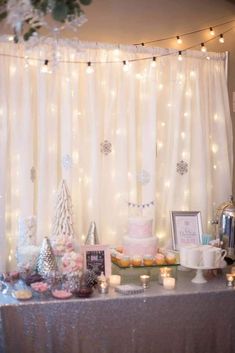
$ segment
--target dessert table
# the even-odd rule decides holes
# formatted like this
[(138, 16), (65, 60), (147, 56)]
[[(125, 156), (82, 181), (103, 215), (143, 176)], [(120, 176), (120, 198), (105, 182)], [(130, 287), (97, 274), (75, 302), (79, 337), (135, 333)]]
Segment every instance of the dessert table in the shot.
[(53, 299), (39, 300), (33, 299), (26, 302), (20, 302), (10, 296), (0, 294), (0, 333), (0, 353), (174, 353), (230, 353), (235, 352), (235, 289), (226, 287), (225, 273), (211, 279), (206, 284), (195, 284), (190, 281), (196, 273), (192, 272), (179, 272), (175, 290), (166, 290), (156, 282), (151, 282), (151, 287), (143, 293), (136, 295), (124, 295), (117, 293), (112, 289), (108, 295), (101, 295), (95, 291), (90, 299), (81, 299), (57, 300)]

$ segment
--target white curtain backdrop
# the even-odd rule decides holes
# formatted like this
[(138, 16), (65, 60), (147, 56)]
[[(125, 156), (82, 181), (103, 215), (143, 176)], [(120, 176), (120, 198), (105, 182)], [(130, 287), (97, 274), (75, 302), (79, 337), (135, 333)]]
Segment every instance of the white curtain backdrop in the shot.
[[(14, 267), (14, 253), (18, 235), (18, 218), (33, 215), (37, 217), (37, 240), (39, 245), (44, 235), (50, 236), (57, 188), (61, 179), (65, 179), (72, 196), (74, 224), (77, 239), (81, 244), (92, 220), (96, 222), (100, 240), (105, 244), (120, 245), (126, 229), (128, 216), (142, 215), (154, 218), (154, 233), (159, 237), (161, 246), (169, 244), (171, 239), (169, 211), (174, 210), (200, 210), (202, 215), (204, 233), (212, 230), (207, 227), (216, 207), (231, 195), (232, 177), (232, 131), (228, 100), (225, 70), (225, 54), (212, 53), (208, 54), (192, 51), (184, 53), (183, 61), (178, 61), (178, 51), (155, 48), (146, 48), (131, 46), (119, 46), (61, 40), (55, 44), (51, 39), (44, 39), (38, 44), (15, 44), (2, 37), (0, 44), (0, 203), (1, 211), (0, 222), (1, 270), (8, 263), (9, 267)], [(88, 61), (97, 63), (91, 65), (95, 70), (90, 75), (86, 71)], [(47, 67), (52, 73), (41, 73), (45, 59), (49, 60)], [(156, 67), (151, 67), (151, 56), (157, 56)], [(123, 71), (123, 60), (127, 61), (129, 71)], [(131, 61), (145, 58), (150, 59)]]

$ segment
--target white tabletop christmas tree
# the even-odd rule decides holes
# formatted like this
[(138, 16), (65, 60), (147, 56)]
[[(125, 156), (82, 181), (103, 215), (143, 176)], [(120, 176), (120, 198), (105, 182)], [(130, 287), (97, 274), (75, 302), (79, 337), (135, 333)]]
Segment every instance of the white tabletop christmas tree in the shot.
[(63, 255), (66, 251), (73, 250), (73, 242), (74, 234), (72, 216), (72, 206), (71, 197), (67, 186), (65, 180), (62, 180), (58, 189), (55, 213), (52, 230), (52, 242), (54, 251), (56, 255)]

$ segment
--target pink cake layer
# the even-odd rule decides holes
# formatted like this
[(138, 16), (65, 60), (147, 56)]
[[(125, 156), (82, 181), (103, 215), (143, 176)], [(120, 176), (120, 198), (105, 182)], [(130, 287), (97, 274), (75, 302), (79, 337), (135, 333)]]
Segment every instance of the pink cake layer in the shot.
[(150, 255), (155, 256), (157, 251), (157, 239), (156, 237), (152, 237), (141, 239), (134, 239), (127, 236), (124, 239), (123, 245), (124, 249), (124, 254), (128, 255), (132, 257), (136, 255), (142, 256), (146, 255)]
[(153, 221), (152, 219), (140, 218), (130, 218), (128, 221), (128, 230), (127, 235), (132, 238), (138, 238), (142, 239), (144, 238), (148, 238), (152, 236), (152, 225)]

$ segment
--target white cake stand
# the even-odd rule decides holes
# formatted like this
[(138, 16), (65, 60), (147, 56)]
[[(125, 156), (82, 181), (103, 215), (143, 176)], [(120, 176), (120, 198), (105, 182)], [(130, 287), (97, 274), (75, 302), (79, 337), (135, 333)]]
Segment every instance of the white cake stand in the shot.
[(193, 283), (200, 284), (206, 283), (207, 281), (204, 276), (203, 271), (204, 270), (211, 270), (219, 267), (213, 267), (195, 266), (187, 265), (183, 263), (181, 263), (182, 266), (188, 268), (197, 270), (196, 271), (196, 276), (191, 280)]

